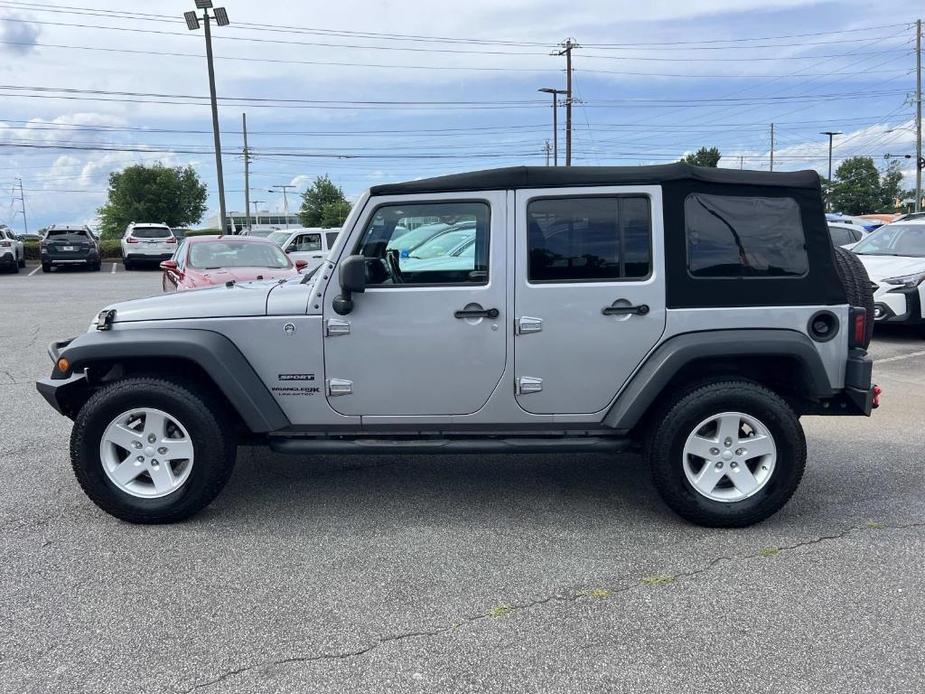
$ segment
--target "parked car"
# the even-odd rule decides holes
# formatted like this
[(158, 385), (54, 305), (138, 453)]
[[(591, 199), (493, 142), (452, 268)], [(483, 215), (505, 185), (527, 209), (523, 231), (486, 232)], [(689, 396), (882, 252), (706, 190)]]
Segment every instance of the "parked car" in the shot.
[(874, 319), (879, 323), (921, 324), (925, 323), (925, 238), (925, 219), (914, 219), (885, 225), (854, 246), (852, 250), (858, 255), (872, 281), (874, 304)]
[(101, 267), (101, 260), (99, 244), (87, 225), (52, 225), (47, 228), (43, 239), (40, 244), (40, 253), (42, 272), (49, 273), (54, 267), (73, 266), (83, 266), (94, 271), (99, 271)]
[(863, 217), (846, 215), (838, 213), (827, 213), (826, 218), (828, 222), (845, 223), (863, 227), (866, 231), (870, 232), (883, 225), (882, 221), (878, 219), (868, 219)]
[(17, 235), (12, 232), (12, 230), (5, 226), (0, 226), (0, 268), (5, 268), (10, 272), (17, 273), (19, 269), (25, 267), (25, 253), (23, 243)]
[(177, 249), (178, 240), (171, 228), (165, 224), (159, 223), (138, 223), (132, 222), (127, 227), (121, 240), (121, 251), (124, 268), (130, 270), (141, 264), (153, 264), (172, 257)]
[(30, 232), (28, 233), (20, 234), (18, 239), (24, 242), (34, 242), (38, 243), (43, 238), (41, 234)]
[(294, 260), (302, 260), (306, 262), (308, 270), (313, 270), (318, 267), (327, 256), (337, 240), (341, 229), (319, 228), (294, 228), (296, 229), (274, 231), (266, 237), (277, 244)]
[(297, 276), (299, 271), (307, 267), (305, 261), (291, 261), (276, 244), (264, 239), (236, 236), (206, 236), (192, 237), (183, 241), (173, 258), (162, 262), (160, 266), (163, 270), (162, 287), (165, 292), (198, 288), (234, 282), (244, 282), (254, 280), (279, 280)]
[[(823, 215), (820, 179), (814, 171), (776, 173), (700, 168), (679, 163), (652, 167), (516, 167), (375, 186), (355, 204), (329, 257), (314, 275), (280, 282), (256, 282), (110, 304), (97, 315), (88, 333), (52, 345), (53, 374), (36, 385), (49, 404), (75, 421), (70, 446), (71, 464), (84, 491), (101, 509), (133, 523), (169, 522), (187, 518), (211, 502), (231, 475), (238, 442), (263, 442), (276, 452), (307, 454), (566, 452), (642, 449), (658, 492), (671, 508), (688, 520), (708, 526), (746, 526), (768, 517), (784, 505), (798, 487), (807, 458), (801, 415), (869, 415), (879, 402), (866, 349), (872, 324), (870, 283), (857, 255), (832, 245)], [(427, 224), (457, 225), (471, 223), (476, 241), (465, 266), (404, 268), (392, 237)]]
[(866, 236), (869, 232), (861, 226), (847, 223), (838, 223), (830, 222), (827, 224), (833, 245), (849, 248)]

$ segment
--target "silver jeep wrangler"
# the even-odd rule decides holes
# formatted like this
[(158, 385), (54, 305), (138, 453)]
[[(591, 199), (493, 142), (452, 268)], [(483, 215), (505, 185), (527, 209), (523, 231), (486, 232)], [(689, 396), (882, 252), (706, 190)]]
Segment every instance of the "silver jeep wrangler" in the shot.
[(246, 283), (120, 303), (104, 308), (84, 335), (50, 346), (55, 371), (36, 387), (55, 409), (74, 420), (70, 456), (78, 481), (97, 506), (126, 521), (145, 523), (172, 522), (191, 516), (215, 499), (232, 472), (237, 444), (260, 442), (281, 453), (519, 453), (643, 450), (659, 493), (674, 511), (693, 522), (711, 526), (744, 526), (767, 518), (785, 504), (801, 480), (807, 453), (800, 415), (869, 415), (878, 397), (866, 351), (872, 327), (870, 282), (856, 257), (830, 244), (816, 172), (774, 173), (705, 169), (675, 164), (655, 167), (517, 168), (490, 170), (374, 187), (357, 202), (325, 264), (312, 274), (288, 281)]

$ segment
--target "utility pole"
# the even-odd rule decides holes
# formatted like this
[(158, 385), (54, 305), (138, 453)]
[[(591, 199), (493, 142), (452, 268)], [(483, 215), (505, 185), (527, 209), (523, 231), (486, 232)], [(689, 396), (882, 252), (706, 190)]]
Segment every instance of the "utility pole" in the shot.
[(833, 145), (833, 140), (834, 136), (843, 134), (842, 132), (828, 131), (824, 131), (819, 134), (827, 135), (829, 139), (828, 160), (828, 180), (831, 184), (832, 179)]
[(266, 202), (262, 200), (253, 200), (249, 202), (254, 205), (254, 223), (259, 225), (259, 204)]
[[(213, 58), (211, 35), (211, 19), (214, 18), (218, 26), (226, 26), (230, 23), (225, 7), (214, 8), (213, 15), (209, 15), (209, 9), (213, 7), (212, 0), (195, 0), (195, 7), (203, 11), (202, 17), (206, 46), (206, 52), (211, 103), (214, 142), (221, 225), (221, 230), (224, 235), (227, 225), (227, 221), (222, 164), (222, 157)], [(189, 30), (198, 30), (200, 26), (199, 17), (195, 11), (184, 12), (184, 17)]]
[(291, 184), (287, 184), (283, 185), (273, 185), (268, 192), (274, 193), (282, 191), (284, 201), (284, 211), (286, 222), (286, 229), (289, 229), (289, 212), (287, 192), (290, 189), (296, 188), (296, 186)]
[(740, 164), (740, 170), (743, 170), (744, 168), (744, 156), (742, 155), (739, 156)]
[(249, 189), (249, 171), (250, 155), (248, 146), (246, 113), (242, 113), (243, 140), (244, 144), (243, 154), (244, 162), (245, 201), (245, 226), (250, 232), (251, 228)]
[(922, 187), (922, 45), (922, 22), (920, 18), (916, 23), (916, 155), (916, 197), (914, 210), (917, 212), (921, 211)]
[(567, 90), (563, 90), (552, 88), (541, 88), (537, 91), (552, 94), (552, 99), (553, 117), (552, 121), (553, 125), (553, 157), (554, 165), (558, 167), (558, 123), (557, 119), (558, 103), (558, 95), (563, 94), (567, 94)]
[(550, 160), (551, 148), (550, 141), (547, 139), (544, 144), (545, 160), (545, 165), (548, 167), (550, 164)]
[(774, 160), (775, 138), (775, 128), (774, 123), (770, 123), (770, 171), (774, 172)]
[(561, 44), (562, 48), (556, 55), (566, 55), (566, 157), (565, 166), (571, 166), (572, 154), (572, 106), (573, 102), (572, 67), (572, 50), (579, 46), (574, 38), (569, 37)]
[(27, 223), (25, 202), (23, 189), (23, 185), (22, 178), (18, 178), (18, 183), (20, 192), (21, 210), (22, 215), (23, 219), (24, 230), (23, 234), (28, 234), (28, 227)]

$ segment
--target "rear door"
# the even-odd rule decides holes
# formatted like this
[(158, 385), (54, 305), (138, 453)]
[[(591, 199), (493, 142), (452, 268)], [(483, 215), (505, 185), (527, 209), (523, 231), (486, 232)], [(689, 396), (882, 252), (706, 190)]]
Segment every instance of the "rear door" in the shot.
[(526, 411), (538, 414), (589, 414), (603, 410), (662, 335), (666, 322), (661, 190), (658, 186), (598, 187), (517, 191), (515, 199), (515, 383), (517, 403)]

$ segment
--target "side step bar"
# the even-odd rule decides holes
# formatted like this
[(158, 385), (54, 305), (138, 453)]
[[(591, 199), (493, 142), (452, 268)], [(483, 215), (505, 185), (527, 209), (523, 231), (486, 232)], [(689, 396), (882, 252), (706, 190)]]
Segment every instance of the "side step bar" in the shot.
[(298, 455), (315, 454), (404, 454), (427, 453), (435, 454), (448, 453), (542, 453), (565, 452), (615, 452), (626, 451), (632, 447), (632, 442), (627, 438), (616, 437), (496, 438), (407, 439), (369, 438), (345, 439), (327, 438), (285, 437), (271, 436), (269, 443), (273, 452)]

